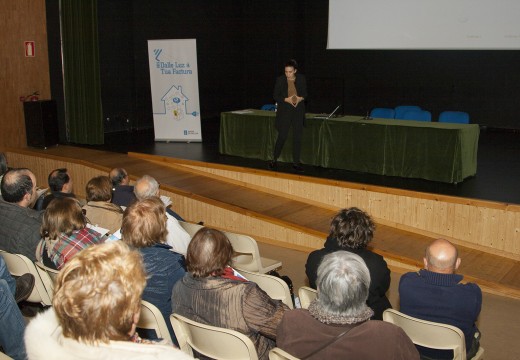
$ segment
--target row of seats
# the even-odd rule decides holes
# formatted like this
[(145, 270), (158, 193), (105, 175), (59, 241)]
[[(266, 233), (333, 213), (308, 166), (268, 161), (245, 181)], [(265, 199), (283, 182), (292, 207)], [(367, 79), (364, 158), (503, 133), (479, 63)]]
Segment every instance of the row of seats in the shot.
[[(370, 117), (377, 118), (423, 121), (432, 121), (432, 117), (431, 112), (422, 109), (418, 106), (407, 105), (405, 106), (398, 106), (394, 108), (373, 108), (370, 114)], [(451, 123), (457, 123), (468, 124), (470, 120), (468, 112), (456, 111), (442, 111), (438, 118), (438, 122)]]
[[(225, 359), (240, 358), (257, 360), (258, 356), (254, 344), (246, 335), (236, 331), (204, 324), (192, 320), (177, 314), (171, 314), (170, 319), (182, 351), (192, 356), (194, 351), (212, 358)], [(402, 328), (414, 344), (434, 348), (454, 351), (454, 359), (464, 359), (466, 354), (464, 333), (459, 329), (449, 325), (417, 319), (393, 309), (387, 309), (383, 315), (383, 319)], [(157, 334), (168, 336), (168, 331), (164, 320), (159, 311), (155, 306), (143, 301), (139, 327), (147, 328), (156, 330)], [(303, 285), (298, 292), (302, 308), (307, 308), (312, 301), (317, 297), (317, 291)], [(269, 354), (269, 360), (298, 360), (298, 359), (279, 348), (273, 348)], [(473, 360), (482, 359), (485, 350), (481, 347)], [(258, 285), (270, 295), (269, 286), (265, 287), (265, 281), (263, 285)], [(267, 275), (262, 275), (271, 278), (277, 278)]]
[[(52, 306), (53, 284), (58, 272), (57, 270), (49, 268), (40, 262), (33, 263), (30, 259), (23, 255), (19, 254), (13, 254), (0, 250), (0, 254), (4, 259), (11, 274), (15, 276), (20, 276), (26, 273), (31, 273), (35, 278), (35, 286), (28, 300), (29, 302), (38, 303), (44, 306)], [(230, 241), (236, 254), (233, 260), (235, 268), (248, 274), (248, 276), (255, 277), (277, 269), (282, 266), (282, 262), (272, 259), (261, 257), (256, 240), (246, 235), (229, 232), (224, 232)], [(187, 222), (179, 221), (180, 225), (186, 230), (191, 237), (204, 226)], [(282, 295), (285, 290), (280, 290), (271, 297), (285, 301), (284, 297), (291, 298), (288, 287), (287, 292), (290, 296)], [(287, 286), (283, 280), (276, 278), (282, 283)], [(292, 308), (292, 299), (290, 302)]]

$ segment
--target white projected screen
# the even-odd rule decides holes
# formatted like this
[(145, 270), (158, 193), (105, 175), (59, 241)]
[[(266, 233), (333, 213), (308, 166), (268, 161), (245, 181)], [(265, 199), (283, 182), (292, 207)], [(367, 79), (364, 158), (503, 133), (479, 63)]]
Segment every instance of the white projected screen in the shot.
[(487, 49), (520, 49), (520, 0), (329, 0), (328, 49)]

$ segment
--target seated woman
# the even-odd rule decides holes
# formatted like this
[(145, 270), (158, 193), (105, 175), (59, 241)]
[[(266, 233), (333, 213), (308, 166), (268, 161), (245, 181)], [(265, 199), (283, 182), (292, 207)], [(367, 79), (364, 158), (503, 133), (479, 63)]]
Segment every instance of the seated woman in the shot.
[(317, 287), (318, 293), (317, 299), (310, 304), (309, 308), (292, 310), (285, 313), (277, 333), (277, 346), (298, 358), (315, 359), (399, 359), (405, 360), (419, 359), (419, 354), (414, 345), (403, 330), (395, 325), (377, 320), (369, 320), (374, 312), (365, 304), (369, 293), (370, 276), (369, 271), (362, 258), (348, 251), (338, 251), (325, 256), (318, 269)]
[(86, 186), (86, 196), (87, 204), (83, 206), (86, 214), (87, 221), (93, 225), (101, 227), (109, 230), (109, 233), (113, 234), (121, 228), (123, 209), (118, 205), (111, 203), (112, 191), (112, 187), (110, 179), (106, 176), (100, 176), (90, 179)]
[(368, 214), (358, 208), (353, 207), (341, 210), (332, 220), (330, 228), (330, 232), (323, 249), (317, 250), (309, 254), (306, 265), (306, 273), (311, 287), (316, 289), (317, 269), (325, 255), (341, 250), (349, 251), (360, 256), (365, 262), (370, 272), (370, 276), (372, 280), (370, 284), (370, 289), (367, 301), (367, 305), (373, 309), (374, 313), (373, 319), (382, 320), (382, 313), (388, 308), (392, 307), (386, 295), (390, 285), (390, 272), (383, 257), (368, 250), (367, 247), (372, 239), (375, 228), (375, 224)]
[(175, 285), (172, 296), (172, 312), (186, 317), (195, 321), (214, 326), (236, 330), (248, 336), (253, 342), (256, 348), (259, 359), (268, 359), (269, 350), (275, 346), (276, 331), (283, 314), (289, 308), (280, 301), (272, 299), (254, 283), (246, 281), (233, 275), (233, 271), (230, 267), (233, 254), (233, 249), (229, 240), (221, 231), (204, 227), (199, 230), (194, 236), (188, 247), (186, 260), (188, 272), (181, 281)]
[(147, 276), (147, 284), (143, 293), (143, 299), (155, 305), (161, 312), (169, 329), (171, 337), (175, 338), (169, 317), (172, 309), (171, 300), (172, 289), (176, 282), (185, 275), (185, 262), (183, 256), (172, 251), (172, 247), (165, 243), (167, 234), (165, 207), (160, 198), (153, 198), (136, 201), (125, 210), (121, 229), (123, 241), (129, 245), (136, 248), (142, 255)]
[(137, 251), (133, 251), (123, 242), (118, 241), (90, 247), (81, 252), (67, 263), (59, 273), (54, 290), (53, 307), (39, 315), (29, 323), (25, 336), (25, 341), (28, 358), (32, 360), (49, 359), (139, 359), (187, 359), (191, 357), (170, 345), (153, 343), (139, 338), (135, 331), (140, 315), (141, 295), (146, 284), (146, 276), (140, 255)]
[(42, 217), (41, 233), (42, 239), (38, 247), (36, 258), (47, 266), (59, 270), (68, 261), (80, 251), (92, 245), (103, 242), (101, 234), (87, 227), (86, 221), (83, 215), (81, 207), (76, 199), (63, 197), (64, 198), (56, 198), (50, 202)]

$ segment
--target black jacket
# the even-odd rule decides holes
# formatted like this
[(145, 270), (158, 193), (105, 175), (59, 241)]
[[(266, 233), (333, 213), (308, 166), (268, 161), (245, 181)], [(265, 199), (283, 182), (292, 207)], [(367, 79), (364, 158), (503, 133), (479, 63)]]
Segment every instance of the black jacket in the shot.
[(341, 250), (349, 251), (358, 255), (364, 260), (369, 270), (371, 279), (369, 294), (366, 304), (374, 310), (374, 315), (372, 319), (382, 320), (382, 314), (384, 310), (392, 307), (386, 295), (390, 285), (390, 271), (387, 266), (386, 262), (383, 257), (366, 249), (357, 249), (341, 248), (338, 244), (336, 240), (329, 237), (326, 241), (323, 249), (317, 250), (309, 254), (306, 265), (306, 273), (311, 287), (316, 289), (317, 273), (318, 268), (324, 256), (333, 252)]
[(305, 101), (300, 102), (296, 108), (290, 104), (286, 103), (284, 100), (288, 95), (288, 86), (287, 79), (285, 75), (280, 76), (276, 79), (273, 97), (277, 104), (276, 127), (279, 130), (281, 126), (289, 126), (292, 120), (298, 119), (303, 123), (305, 120), (305, 102), (306, 101), (308, 96), (305, 76), (300, 74), (296, 73), (295, 87), (299, 97), (303, 97)]

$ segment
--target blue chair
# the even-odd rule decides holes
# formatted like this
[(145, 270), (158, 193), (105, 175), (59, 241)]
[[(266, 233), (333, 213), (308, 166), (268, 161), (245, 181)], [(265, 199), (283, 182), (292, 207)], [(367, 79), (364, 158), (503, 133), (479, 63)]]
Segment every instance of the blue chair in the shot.
[(431, 122), (431, 114), (429, 111), (423, 110), (410, 110), (405, 112), (402, 118), (402, 120), (407, 120), (424, 121)]
[(271, 111), (275, 111), (276, 109), (276, 108), (275, 104), (266, 104), (261, 107), (261, 110)]
[(444, 111), (439, 114), (438, 122), (449, 123), (454, 123), (469, 124), (470, 120), (469, 118), (469, 114), (467, 112), (455, 111)]
[(418, 106), (399, 106), (395, 107), (395, 119), (403, 119), (404, 113), (408, 111), (416, 110), (420, 110), (422, 109)]
[(395, 113), (394, 109), (388, 108), (373, 108), (370, 113), (370, 117), (374, 118), (378, 118), (393, 119), (395, 115)]

